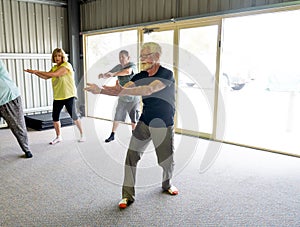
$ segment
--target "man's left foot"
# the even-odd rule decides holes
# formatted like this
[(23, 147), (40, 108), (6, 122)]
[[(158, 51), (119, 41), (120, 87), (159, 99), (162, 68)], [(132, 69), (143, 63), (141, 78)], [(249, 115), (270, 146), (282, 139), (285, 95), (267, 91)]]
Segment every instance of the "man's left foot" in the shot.
[(179, 193), (178, 189), (174, 186), (172, 186), (166, 191), (171, 195), (178, 195)]

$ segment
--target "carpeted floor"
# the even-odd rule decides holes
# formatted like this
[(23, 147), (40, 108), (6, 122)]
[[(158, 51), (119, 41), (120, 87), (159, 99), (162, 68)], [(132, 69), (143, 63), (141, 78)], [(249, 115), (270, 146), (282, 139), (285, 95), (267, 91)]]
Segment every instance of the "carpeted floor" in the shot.
[[(47, 143), (54, 137), (54, 130), (38, 131), (29, 131), (30, 142), (34, 157), (30, 159), (24, 159), (15, 139), (8, 129), (0, 129), (1, 142), (0, 147), (0, 194), (1, 198), (0, 209), (0, 226), (300, 226), (300, 159), (282, 155), (228, 145), (224, 145), (209, 141), (186, 136), (176, 135), (176, 167), (173, 182), (181, 192), (178, 196), (171, 196), (162, 192), (160, 187), (161, 169), (157, 166), (153, 148), (149, 146), (139, 165), (136, 201), (125, 210), (120, 210), (117, 205), (120, 199), (123, 176), (123, 164), (131, 132), (128, 125), (121, 125), (118, 130), (116, 140), (110, 143), (104, 143), (105, 138), (109, 136), (112, 122), (83, 118), (83, 125), (86, 132), (87, 141), (83, 143), (77, 143), (78, 131), (72, 126), (62, 128), (64, 141), (54, 146)], [(211, 159), (209, 168), (205, 171), (200, 171), (200, 166), (207, 152), (213, 152), (218, 153), (215, 160)]]

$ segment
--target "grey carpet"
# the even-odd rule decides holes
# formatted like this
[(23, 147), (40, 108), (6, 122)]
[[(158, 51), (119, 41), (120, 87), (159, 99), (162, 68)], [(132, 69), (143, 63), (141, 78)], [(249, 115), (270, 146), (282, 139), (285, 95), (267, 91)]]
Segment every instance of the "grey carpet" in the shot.
[(15, 139), (8, 129), (0, 129), (1, 140), (0, 147), (0, 194), (1, 198), (0, 209), (0, 226), (300, 226), (300, 159), (292, 157), (229, 145), (222, 145), (218, 156), (209, 169), (203, 173), (198, 170), (205, 153), (209, 151), (210, 141), (176, 135), (176, 159), (177, 165), (173, 182), (181, 192), (178, 196), (170, 196), (162, 192), (160, 186), (161, 170), (156, 164), (156, 159), (151, 146), (142, 159), (139, 166), (137, 195), (136, 202), (125, 210), (119, 210), (117, 205), (120, 199), (123, 174), (123, 165), (130, 132), (129, 126), (122, 124), (118, 130), (116, 140), (108, 144), (104, 143), (104, 139), (109, 136), (111, 123), (109, 122), (84, 118), (83, 123), (88, 139), (86, 143), (77, 143), (78, 132), (72, 126), (62, 128), (63, 136), (63, 142), (54, 146), (47, 144), (54, 136), (54, 129), (43, 131), (29, 131), (30, 142), (34, 156), (32, 159), (24, 159)]

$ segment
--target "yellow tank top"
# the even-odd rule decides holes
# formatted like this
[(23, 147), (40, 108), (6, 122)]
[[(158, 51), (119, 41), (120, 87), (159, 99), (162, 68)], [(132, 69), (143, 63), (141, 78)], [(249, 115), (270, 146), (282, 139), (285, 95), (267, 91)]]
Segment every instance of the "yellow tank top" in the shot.
[(62, 67), (66, 67), (68, 71), (65, 75), (58, 77), (52, 77), (52, 86), (53, 90), (54, 100), (62, 100), (67, 99), (72, 97), (76, 97), (76, 91), (73, 68), (71, 64), (67, 62), (65, 62), (59, 66), (55, 65), (52, 67), (51, 71), (54, 72), (59, 68)]

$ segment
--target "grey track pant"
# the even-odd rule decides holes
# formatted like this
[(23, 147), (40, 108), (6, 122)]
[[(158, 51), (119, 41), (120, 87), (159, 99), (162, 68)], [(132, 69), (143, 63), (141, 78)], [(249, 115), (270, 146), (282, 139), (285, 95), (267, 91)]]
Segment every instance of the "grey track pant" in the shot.
[(133, 133), (127, 153), (125, 164), (125, 172), (123, 185), (122, 190), (122, 198), (127, 198), (132, 201), (136, 200), (135, 199), (135, 189), (136, 175), (137, 165), (142, 156), (150, 141), (152, 141), (154, 145), (158, 163), (163, 169), (162, 184), (162, 188), (165, 190), (169, 189), (172, 186), (170, 182), (173, 174), (174, 166), (174, 127), (170, 126), (166, 128), (153, 128), (146, 125), (143, 122), (139, 121)]
[(4, 118), (12, 132), (16, 138), (23, 152), (29, 152), (30, 150), (28, 142), (28, 138), (27, 129), (25, 123), (24, 115), (22, 105), (21, 97), (20, 96), (15, 99), (1, 106), (0, 107), (0, 116)]

